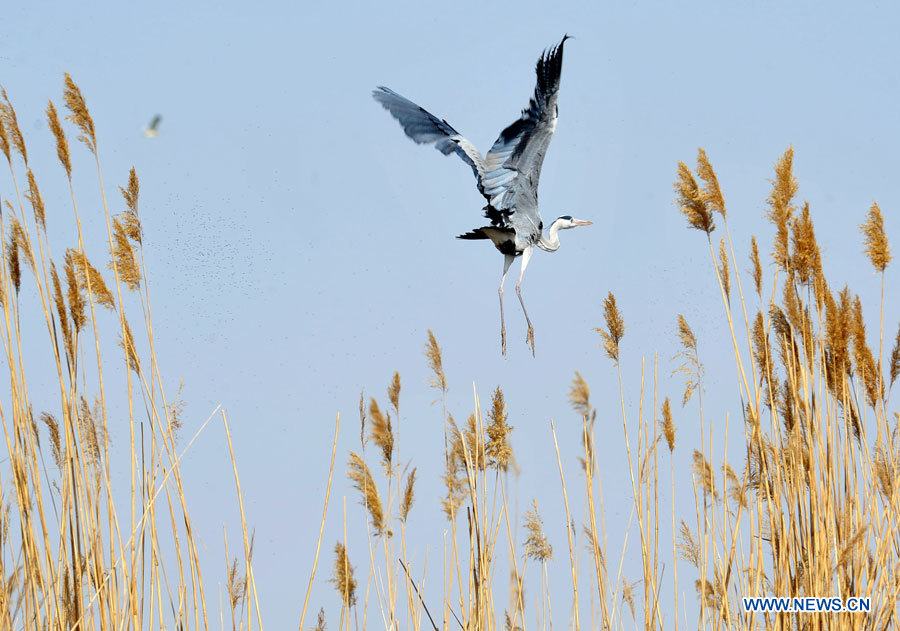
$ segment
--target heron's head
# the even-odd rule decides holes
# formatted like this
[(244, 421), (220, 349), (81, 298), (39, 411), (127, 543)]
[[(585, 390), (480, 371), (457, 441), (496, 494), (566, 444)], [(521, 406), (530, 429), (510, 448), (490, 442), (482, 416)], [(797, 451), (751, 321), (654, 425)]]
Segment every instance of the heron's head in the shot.
[(588, 220), (578, 219), (567, 214), (556, 219), (553, 225), (560, 230), (592, 225), (592, 222)]

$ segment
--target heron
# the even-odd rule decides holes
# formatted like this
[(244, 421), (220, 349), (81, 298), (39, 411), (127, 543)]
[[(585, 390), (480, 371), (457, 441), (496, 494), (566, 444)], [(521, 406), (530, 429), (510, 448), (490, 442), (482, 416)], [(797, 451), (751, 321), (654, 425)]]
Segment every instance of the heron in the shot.
[(444, 155), (455, 153), (471, 168), (475, 176), (477, 188), (487, 201), (483, 209), (488, 224), (473, 229), (456, 237), (465, 240), (489, 240), (505, 258), (498, 290), (501, 327), (501, 354), (506, 356), (506, 330), (504, 312), (504, 287), (509, 270), (516, 258), (521, 257), (521, 266), (515, 289), (528, 326), (526, 341), (534, 356), (535, 350), (534, 329), (522, 295), (522, 285), (525, 273), (535, 247), (548, 252), (556, 252), (560, 246), (559, 231), (591, 225), (591, 221), (563, 215), (553, 221), (544, 236), (537, 194), (543, 160), (557, 125), (558, 111), (557, 105), (565, 41), (571, 37), (566, 34), (557, 45), (543, 51), (536, 64), (536, 86), (528, 105), (517, 120), (504, 129), (485, 156), (445, 120), (437, 117), (389, 88), (381, 86), (373, 91), (373, 97), (398, 121), (406, 135), (418, 144), (432, 144)]

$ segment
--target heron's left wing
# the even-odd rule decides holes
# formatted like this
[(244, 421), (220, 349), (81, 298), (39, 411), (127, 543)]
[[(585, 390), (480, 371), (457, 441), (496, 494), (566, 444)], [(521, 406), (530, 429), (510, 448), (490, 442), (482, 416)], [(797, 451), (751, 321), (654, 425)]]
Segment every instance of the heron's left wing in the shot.
[(527, 108), (523, 110), (520, 118), (503, 130), (485, 157), (483, 183), (484, 193), (493, 207), (499, 210), (509, 210), (514, 206), (518, 190), (528, 187), (536, 191), (544, 156), (556, 127), (558, 113), (557, 102), (562, 67), (564, 43), (570, 37), (566, 34), (557, 46), (545, 51), (538, 60), (536, 66), (537, 79), (534, 93)]
[(483, 192), (482, 179), (484, 171), (483, 158), (475, 146), (452, 127), (447, 121), (440, 119), (427, 111), (425, 109), (386, 87), (381, 86), (373, 91), (373, 98), (383, 106), (400, 124), (407, 136), (418, 144), (433, 144), (444, 156), (454, 152), (471, 167), (476, 178), (479, 191)]

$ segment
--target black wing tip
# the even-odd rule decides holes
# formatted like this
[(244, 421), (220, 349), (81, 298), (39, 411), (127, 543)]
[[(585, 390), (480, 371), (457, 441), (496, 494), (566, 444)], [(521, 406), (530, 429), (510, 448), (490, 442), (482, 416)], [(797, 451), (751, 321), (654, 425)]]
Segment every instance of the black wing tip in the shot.
[(561, 62), (561, 59), (565, 43), (568, 39), (574, 39), (574, 37), (566, 33), (559, 42), (558, 44), (549, 48), (545, 49), (541, 57), (541, 61), (544, 63), (556, 62), (558, 58)]
[(558, 88), (560, 76), (561, 76), (563, 54), (565, 42), (570, 39), (574, 39), (574, 37), (566, 33), (557, 45), (550, 48), (545, 49), (539, 58), (536, 65), (536, 72), (538, 79), (538, 86), (544, 94), (551, 92)]

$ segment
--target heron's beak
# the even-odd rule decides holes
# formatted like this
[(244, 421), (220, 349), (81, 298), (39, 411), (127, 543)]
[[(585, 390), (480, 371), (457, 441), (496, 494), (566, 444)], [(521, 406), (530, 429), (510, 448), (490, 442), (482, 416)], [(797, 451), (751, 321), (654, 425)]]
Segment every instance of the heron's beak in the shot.
[(589, 220), (575, 219), (573, 219), (572, 222), (573, 226), (587, 226), (592, 225), (593, 222)]

